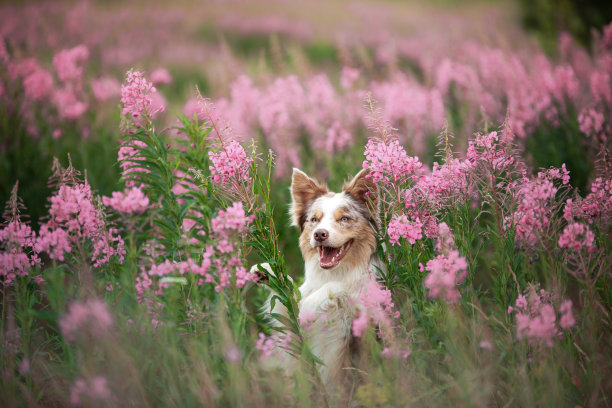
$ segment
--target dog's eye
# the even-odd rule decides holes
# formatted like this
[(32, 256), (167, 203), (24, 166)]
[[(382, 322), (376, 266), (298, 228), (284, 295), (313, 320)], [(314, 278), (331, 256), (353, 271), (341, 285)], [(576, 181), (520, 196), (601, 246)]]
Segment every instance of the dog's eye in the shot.
[(349, 221), (349, 218), (345, 216), (344, 216), (340, 218), (340, 221)]
[(311, 222), (317, 222), (318, 220), (318, 218), (316, 217), (312, 217), (311, 220)]

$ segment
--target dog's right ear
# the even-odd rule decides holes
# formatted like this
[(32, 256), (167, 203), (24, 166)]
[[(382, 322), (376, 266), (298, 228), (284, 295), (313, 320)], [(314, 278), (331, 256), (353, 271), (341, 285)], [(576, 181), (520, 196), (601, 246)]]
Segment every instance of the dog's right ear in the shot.
[(292, 198), (292, 202), (290, 210), (290, 214), (292, 219), (292, 225), (297, 226), (302, 230), (305, 222), (306, 213), (308, 206), (320, 196), (325, 194), (328, 192), (327, 187), (321, 185), (315, 180), (309, 177), (304, 172), (294, 167), (292, 177), (292, 183), (290, 189)]

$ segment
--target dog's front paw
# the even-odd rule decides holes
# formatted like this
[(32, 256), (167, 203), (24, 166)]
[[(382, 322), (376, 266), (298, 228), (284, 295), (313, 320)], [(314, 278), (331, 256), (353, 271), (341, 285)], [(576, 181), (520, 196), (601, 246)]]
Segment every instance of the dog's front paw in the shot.
[[(269, 263), (262, 263), (254, 265), (250, 268), (250, 273), (256, 275), (258, 279), (257, 280), (258, 283), (264, 283), (268, 282), (270, 276), (274, 277), (276, 276), (272, 268)], [(289, 276), (286, 277), (290, 280), (289, 281), (293, 282), (293, 279)]]
[(307, 311), (317, 313), (327, 313), (334, 309), (344, 308), (348, 304), (350, 296), (348, 292), (340, 285), (334, 282), (330, 282), (325, 285), (305, 298), (304, 297), (300, 303), (300, 311)]

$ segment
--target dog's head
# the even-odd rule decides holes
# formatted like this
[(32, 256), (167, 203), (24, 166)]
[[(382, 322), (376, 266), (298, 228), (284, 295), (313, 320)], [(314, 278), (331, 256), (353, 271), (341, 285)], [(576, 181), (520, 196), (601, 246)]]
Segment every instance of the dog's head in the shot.
[(329, 192), (327, 188), (298, 169), (294, 169), (291, 188), (292, 200), (291, 210), (292, 224), (301, 229), (300, 247), (306, 263), (317, 258), (322, 269), (331, 270), (343, 265), (349, 268), (366, 267), (376, 248), (376, 230), (379, 224), (378, 213), (378, 192), (376, 184), (366, 177), (369, 171), (363, 169), (350, 182), (346, 182), (341, 193)]

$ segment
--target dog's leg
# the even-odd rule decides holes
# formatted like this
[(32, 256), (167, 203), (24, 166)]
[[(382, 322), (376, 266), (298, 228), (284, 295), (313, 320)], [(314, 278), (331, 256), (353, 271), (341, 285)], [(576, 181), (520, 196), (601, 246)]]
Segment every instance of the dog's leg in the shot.
[(342, 369), (349, 365), (349, 345), (352, 321), (354, 317), (354, 301), (342, 285), (336, 282), (330, 282), (314, 292), (300, 302), (300, 320), (313, 320), (304, 325), (306, 336), (313, 353), (323, 361), (325, 365), (319, 368), (324, 383), (331, 389), (339, 386), (343, 377)]

